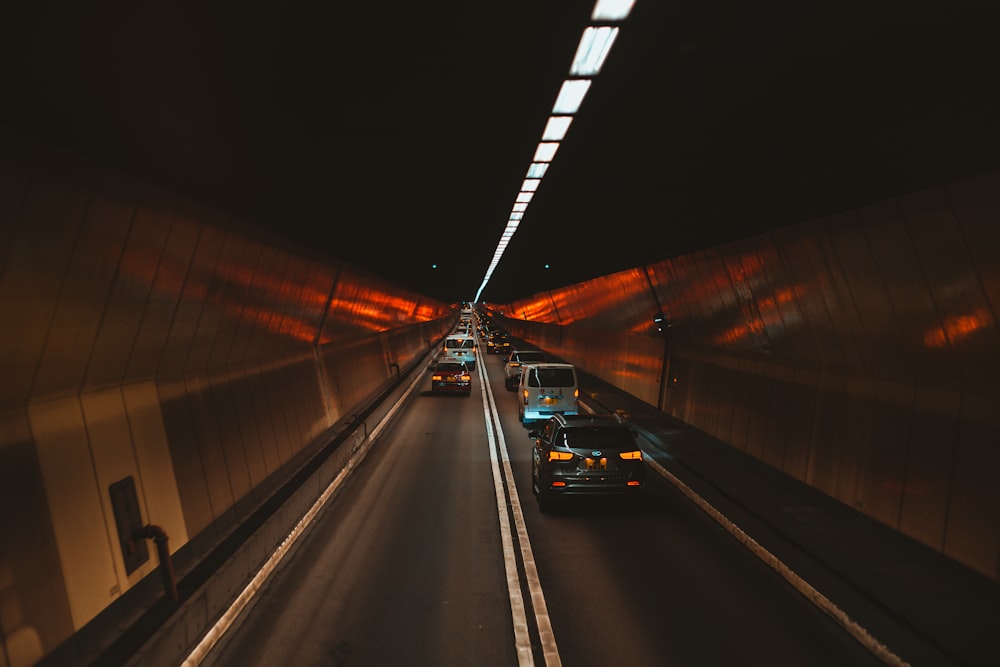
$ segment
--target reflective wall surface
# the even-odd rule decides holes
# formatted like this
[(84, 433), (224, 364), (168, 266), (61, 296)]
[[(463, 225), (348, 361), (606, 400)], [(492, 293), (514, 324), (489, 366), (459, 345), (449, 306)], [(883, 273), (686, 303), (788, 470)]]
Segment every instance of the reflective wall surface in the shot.
[[(1000, 338), (996, 318), (1000, 288), (1000, 174), (991, 174), (912, 194), (782, 230), (534, 296), (512, 304), (495, 304), (515, 333), (656, 406), (994, 579), (1000, 578), (1000, 456)], [(670, 325), (662, 336), (653, 318), (662, 312)]]
[(387, 386), (449, 329), (453, 309), (330, 260), (290, 246), (209, 209), (0, 131), (0, 364), (0, 537), (0, 626), (7, 665), (32, 665), (97, 617), (106, 618), (118, 602), (155, 577), (158, 563), (152, 541), (145, 547), (152, 557), (135, 559), (122, 544), (122, 506), (113, 500), (112, 487), (130, 479), (135, 491), (135, 521), (163, 528), (180, 567), (192, 560), (195, 546), (215, 542), (239, 516), (261, 501), (263, 490)]

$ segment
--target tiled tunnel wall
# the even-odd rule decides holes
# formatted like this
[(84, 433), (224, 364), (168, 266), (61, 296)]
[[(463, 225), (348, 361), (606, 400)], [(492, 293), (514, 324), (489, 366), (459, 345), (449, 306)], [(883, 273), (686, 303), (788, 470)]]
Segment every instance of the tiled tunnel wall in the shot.
[(0, 665), (32, 665), (143, 581), (156, 578), (157, 558), (151, 541), (146, 562), (125, 563), (111, 498), (111, 485), (132, 478), (142, 523), (162, 527), (176, 556), (195, 543), (216, 541), (239, 511), (261, 501), (261, 490), (287, 471), (423, 355), (454, 321), (453, 309), (258, 232), (217, 212), (3, 131), (0, 135), (0, 355), (0, 536), (0, 625), (3, 641)]
[[(788, 228), (494, 307), (505, 314), (511, 331), (719, 439), (750, 454), (993, 579), (1000, 578), (1000, 344), (996, 315), (1000, 294), (1000, 174), (990, 174), (902, 196)], [(669, 318), (668, 339), (659, 335), (653, 320), (660, 311)]]

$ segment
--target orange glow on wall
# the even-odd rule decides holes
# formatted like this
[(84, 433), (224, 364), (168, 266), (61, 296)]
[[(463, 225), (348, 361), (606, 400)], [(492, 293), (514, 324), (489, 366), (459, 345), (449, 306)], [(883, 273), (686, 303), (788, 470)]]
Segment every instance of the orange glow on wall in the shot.
[(531, 300), (517, 302), (511, 315), (519, 319), (525, 319), (529, 321), (538, 322), (557, 323), (558, 319), (553, 309), (551, 300), (547, 293), (542, 295), (537, 295)]
[(611, 373), (612, 377), (622, 381), (630, 380), (635, 381), (642, 381), (659, 372), (663, 362), (662, 357), (642, 356), (631, 354), (626, 367), (612, 370)]
[(758, 340), (767, 334), (767, 327), (774, 327), (780, 324), (789, 325), (789, 319), (783, 318), (777, 308), (777, 303), (783, 303), (793, 299), (799, 288), (796, 286), (777, 293), (772, 297), (762, 297), (757, 300), (759, 315), (755, 316), (752, 312), (749, 316), (741, 311), (741, 316), (744, 321), (740, 324), (729, 328), (712, 337), (713, 344), (724, 346), (736, 344), (748, 338)]
[(970, 315), (954, 316), (947, 318), (941, 327), (934, 328), (926, 333), (923, 338), (924, 345), (929, 348), (944, 348), (951, 344), (957, 343), (970, 336), (975, 332), (988, 326), (993, 322), (989, 313), (984, 309), (979, 309)]
[(793, 301), (797, 295), (799, 296), (805, 291), (798, 286), (794, 287), (777, 290), (770, 296), (762, 296), (757, 299), (758, 307), (762, 310), (768, 310), (775, 309), (778, 304), (784, 304)]
[(628, 309), (621, 306), (641, 295), (651, 300), (650, 289), (640, 269), (632, 269), (586, 281), (540, 294), (511, 304), (509, 315), (513, 318), (568, 326), (585, 320)]
[(499, 309), (512, 319), (567, 326), (586, 323), (589, 318), (604, 325), (610, 319), (615, 326), (634, 335), (657, 336), (652, 320), (657, 307), (677, 324), (686, 319), (713, 322), (717, 333), (706, 332), (713, 344), (726, 347), (750, 345), (762, 353), (773, 353), (771, 335), (786, 333), (804, 320), (800, 311), (786, 306), (822, 288), (821, 279), (811, 284), (788, 284), (785, 272), (780, 270), (770, 277), (766, 271), (769, 264), (781, 262), (774, 248), (733, 255), (704, 252), (671, 259), (534, 295)]
[[(351, 329), (379, 332), (415, 323), (430, 321), (444, 316), (447, 310), (444, 304), (418, 299), (415, 295), (401, 294), (379, 289), (377, 279), (351, 275), (349, 271), (341, 271), (339, 277), (335, 266), (317, 265), (309, 260), (286, 255), (288, 261), (299, 265), (299, 271), (285, 273), (282, 262), (275, 262), (273, 271), (251, 267), (242, 259), (221, 258), (212, 266), (197, 262), (194, 257), (165, 262), (160, 256), (158, 248), (131, 248), (121, 259), (122, 276), (128, 281), (144, 286), (173, 301), (208, 301), (232, 321), (252, 323), (275, 335), (311, 344), (326, 312), (325, 322), (344, 322)], [(339, 298), (329, 298), (335, 280)]]
[(776, 303), (787, 303), (793, 301), (796, 297), (804, 293), (804, 289), (800, 285), (788, 288), (782, 289), (775, 291), (774, 296)]

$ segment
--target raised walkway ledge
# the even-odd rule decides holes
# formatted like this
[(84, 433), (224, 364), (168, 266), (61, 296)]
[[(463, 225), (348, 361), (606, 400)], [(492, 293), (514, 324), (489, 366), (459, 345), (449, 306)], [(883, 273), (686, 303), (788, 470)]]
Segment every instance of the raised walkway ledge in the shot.
[(966, 665), (989, 667), (1000, 666), (1000, 584), (741, 451), (688, 426), (585, 372), (579, 372), (582, 404), (596, 411), (623, 411), (648, 446), (649, 464), (745, 545), (888, 664), (939, 667)]

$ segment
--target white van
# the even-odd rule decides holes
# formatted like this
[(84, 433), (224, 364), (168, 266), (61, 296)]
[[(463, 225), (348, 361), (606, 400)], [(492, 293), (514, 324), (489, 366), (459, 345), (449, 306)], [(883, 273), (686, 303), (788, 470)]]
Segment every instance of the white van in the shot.
[(461, 334), (454, 334), (446, 336), (444, 343), (442, 352), (444, 356), (455, 357), (465, 362), (469, 370), (475, 370), (476, 364), (476, 344), (474, 336), (470, 333), (469, 335)]
[(531, 363), (522, 367), (518, 389), (518, 406), (519, 418), (522, 423), (547, 419), (554, 414), (575, 415), (579, 413), (579, 393), (575, 368), (572, 364), (548, 362), (546, 363)]

